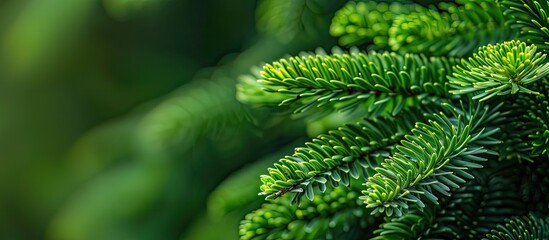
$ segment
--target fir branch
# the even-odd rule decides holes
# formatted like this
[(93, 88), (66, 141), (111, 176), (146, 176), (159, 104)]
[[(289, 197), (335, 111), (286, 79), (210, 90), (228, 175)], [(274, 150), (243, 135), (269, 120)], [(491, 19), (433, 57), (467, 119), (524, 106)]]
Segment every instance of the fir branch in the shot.
[(361, 197), (367, 204), (367, 208), (375, 208), (371, 213), (385, 212), (389, 217), (394, 213), (399, 216), (406, 212), (411, 202), (421, 210), (426, 204), (421, 200), (422, 195), (431, 202), (437, 204), (439, 199), (435, 195), (449, 196), (452, 188), (457, 188), (473, 176), (467, 171), (483, 166), (477, 163), (487, 160), (481, 154), (497, 154), (485, 148), (500, 142), (490, 137), (499, 129), (491, 127), (485, 127), (484, 124), (496, 121), (501, 115), (496, 111), (501, 106), (491, 109), (478, 104), (469, 106), (468, 110), (464, 109), (460, 110), (449, 106), (452, 113), (448, 116), (441, 114), (432, 114), (428, 123), (417, 123), (411, 134), (406, 136), (406, 140), (402, 141), (394, 155), (386, 159), (381, 165), (375, 169), (377, 173), (369, 178), (366, 184), (368, 188)]
[(255, 107), (270, 106), (277, 106), (281, 102), (288, 98), (288, 95), (283, 93), (276, 93), (268, 92), (264, 91), (263, 86), (256, 80), (261, 78), (261, 67), (253, 67), (250, 72), (251, 73), (239, 76), (237, 86), (237, 99), (241, 102)]
[(375, 219), (368, 214), (368, 210), (364, 208), (363, 204), (357, 198), (359, 194), (358, 191), (340, 187), (330, 189), (329, 193), (322, 195), (316, 195), (312, 201), (304, 203), (300, 205), (291, 205), (290, 199), (286, 197), (281, 198), (280, 200), (272, 203), (266, 203), (259, 209), (248, 214), (240, 225), (240, 234), (242, 240), (253, 239), (289, 239), (295, 240), (302, 239), (352, 239), (360, 236), (360, 229), (364, 229), (369, 227), (374, 224)]
[(547, 99), (549, 98), (549, 90), (548, 88), (549, 80), (543, 79), (531, 85), (533, 90), (540, 93), (539, 95), (526, 94), (519, 94), (516, 96), (512, 96), (505, 99), (505, 108), (509, 113), (503, 125), (507, 127), (503, 129), (501, 138), (505, 141), (497, 147), (497, 151), (500, 152), (500, 159), (521, 160), (531, 161), (535, 158), (541, 155), (549, 156), (549, 103)]
[(510, 31), (506, 28), (502, 12), (497, 5), (495, 0), (485, 1), (463, 1), (463, 6), (457, 6), (453, 4), (442, 4), (441, 7), (447, 12), (440, 12), (434, 9), (429, 9), (423, 8), (418, 11), (400, 15), (396, 17), (389, 31), (389, 43), (393, 51), (415, 53), (423, 53), (438, 56), (447, 56), (462, 57), (470, 55), (475, 49), (486, 44), (511, 39), (515, 36), (514, 32)]
[[(522, 99), (524, 99), (535, 95), (526, 95), (519, 94), (515, 95), (510, 95), (504, 99), (504, 106), (502, 110), (506, 116), (500, 126), (504, 126), (499, 137), (503, 142), (493, 149), (499, 153), (499, 160), (507, 160), (523, 162), (523, 160), (528, 161), (532, 161), (532, 156), (529, 155), (532, 153), (532, 145), (530, 141), (528, 141), (528, 135), (532, 132), (528, 125), (531, 125), (530, 121), (526, 120), (528, 106), (524, 105)], [(493, 101), (501, 99), (497, 98)]]
[(489, 232), (483, 240), (507, 240), (522, 239), (526, 240), (545, 239), (549, 239), (549, 219), (546, 217), (537, 216), (533, 214), (529, 214), (528, 216), (514, 217), (507, 219), (503, 225), (499, 225), (494, 229)]
[(392, 218), (385, 216), (385, 222), (380, 225), (374, 232), (377, 236), (370, 240), (382, 240), (405, 239), (418, 239), (418, 236), (436, 221), (436, 211), (439, 210), (437, 206), (431, 206), (423, 209), (415, 208), (411, 210), (406, 214), (399, 217), (394, 217)]
[(457, 94), (465, 94), (473, 92), (484, 91), (473, 97), (473, 99), (487, 100), (497, 95), (515, 94), (519, 92), (534, 94), (540, 94), (526, 87), (526, 86), (548, 75), (549, 73), (549, 63), (544, 63), (546, 55), (536, 51), (537, 49), (535, 45), (527, 46), (524, 42), (518, 41), (510, 41), (493, 45), (489, 45), (482, 47), (471, 57), (467, 60), (463, 60), (461, 66), (457, 66), (454, 70), (453, 77), (450, 78), (450, 82), (455, 89), (450, 92)]
[[(540, 214), (547, 214), (549, 207), (546, 173), (549, 156), (549, 64), (546, 60), (549, 4), (541, 1), (457, 0), (455, 4), (442, 2), (437, 9), (395, 3), (351, 2), (339, 11), (333, 19), (331, 30), (344, 45), (378, 43), (368, 49), (390, 48), (400, 53), (359, 53), (353, 49), (349, 52), (307, 54), (283, 59), (264, 66), (259, 76), (244, 77), (238, 88), (239, 99), (249, 104), (286, 106), (296, 114), (335, 117), (324, 119), (331, 124), (351, 117), (364, 116), (363, 120), (355, 124), (349, 124), (319, 136), (280, 160), (261, 177), (261, 194), (268, 200), (278, 199), (249, 214), (240, 224), (241, 239), (311, 239), (364, 237), (358, 233), (377, 234), (374, 239), (478, 239), (484, 236), (488, 239), (546, 239), (547, 220), (535, 215), (507, 220), (506, 224), (495, 227), (505, 217), (520, 216), (530, 211)], [(288, 4), (304, 4), (311, 8), (316, 1), (299, 0)], [(357, 187), (362, 178), (367, 178), (366, 190)], [(451, 57), (469, 57), (459, 63)], [(521, 31), (524, 36), (520, 36), (509, 25)], [(395, 6), (414, 6), (409, 9), (400, 9)], [(517, 40), (501, 42), (521, 38), (533, 46)], [(300, 24), (301, 19), (294, 19), (290, 22)], [(373, 230), (381, 219), (386, 221)], [(442, 104), (447, 110), (438, 109)], [(301, 202), (304, 196), (310, 200)], [(510, 168), (501, 170), (500, 165)], [(361, 189), (363, 196), (357, 197)]]
[(368, 54), (361, 53), (341, 54), (334, 54), (327, 56), (311, 55), (284, 59), (265, 66), (262, 72), (263, 79), (259, 81), (268, 92), (287, 94), (289, 97), (280, 103), (280, 105), (293, 105), (295, 114), (309, 110), (326, 111), (354, 109), (364, 104), (373, 115), (384, 113), (396, 114), (408, 105), (417, 106), (423, 100), (429, 98), (450, 98), (447, 86), (447, 75), (451, 73), (451, 67), (455, 60), (435, 57), (428, 58), (420, 55), (407, 54), (403, 56), (393, 53), (380, 53), (372, 52)]
[(349, 1), (346, 5), (336, 12), (330, 27), (330, 34), (335, 37), (339, 37), (339, 44), (345, 46), (368, 44), (373, 43), (377, 47), (384, 48), (388, 46), (388, 42), (389, 28), (391, 27), (393, 19), (398, 15), (415, 11), (419, 11), (420, 6), (416, 4), (394, 2), (388, 3), (372, 1), (359, 2)]
[(549, 2), (545, 1), (529, 0), (504, 0), (500, 3), (504, 9), (508, 9), (503, 13), (510, 17), (508, 24), (512, 27), (520, 30), (521, 36), (525, 41), (531, 44), (536, 44), (542, 51), (547, 52), (549, 49)]
[(437, 214), (436, 219), (431, 226), (423, 235), (423, 239), (478, 239), (487, 234), (489, 230), (497, 225), (503, 218), (525, 213), (524, 209), (524, 205), (518, 193), (518, 186), (512, 180), (501, 175), (497, 172), (493, 173), (486, 173), (482, 170), (479, 174), (474, 174), (475, 179), (467, 183), (462, 187), (456, 190), (448, 200), (443, 204), (444, 206)]
[(422, 210), (414, 208), (401, 217), (385, 217), (385, 222), (374, 232), (378, 235), (375, 239), (478, 239), (486, 235), (489, 230), (494, 227), (504, 218), (519, 214), (524, 214), (523, 205), (517, 191), (518, 187), (508, 178), (492, 172), (481, 171), (473, 173), (475, 179), (468, 182), (454, 192), (450, 197), (442, 199), (439, 205), (430, 204)]
[(261, 176), (262, 185), (261, 187), (262, 195), (267, 195), (266, 199), (275, 199), (289, 192), (295, 192), (294, 201), (298, 201), (304, 194), (310, 199), (314, 198), (313, 189), (315, 185), (324, 193), (328, 180), (334, 185), (342, 184), (348, 186), (351, 178), (358, 179), (360, 172), (364, 177), (368, 176), (368, 170), (376, 165), (376, 159), (381, 159), (390, 153), (393, 145), (402, 140), (404, 136), (413, 126), (412, 124), (420, 119), (420, 115), (410, 112), (405, 112), (399, 118), (391, 117), (385, 117), (378, 119), (367, 119), (355, 124), (349, 124), (332, 131), (327, 134), (323, 134), (305, 144), (306, 147), (296, 148), (295, 153), (282, 159), (272, 167), (268, 169), (269, 174)]
[(537, 85), (537, 90), (542, 94), (535, 96), (526, 96), (522, 98), (523, 104), (528, 110), (527, 111), (526, 119), (530, 122), (530, 130), (528, 136), (532, 149), (531, 155), (535, 156), (538, 155), (542, 155), (549, 156), (549, 80), (545, 79), (538, 84)]

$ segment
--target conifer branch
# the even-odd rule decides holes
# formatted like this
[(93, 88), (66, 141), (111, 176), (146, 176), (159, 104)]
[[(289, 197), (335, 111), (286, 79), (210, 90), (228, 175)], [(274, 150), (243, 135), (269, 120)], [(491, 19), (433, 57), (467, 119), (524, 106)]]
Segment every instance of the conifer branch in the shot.
[(475, 174), (475, 179), (469, 182), (462, 187), (456, 190), (448, 200), (443, 204), (444, 208), (437, 213), (436, 220), (431, 226), (423, 235), (425, 239), (478, 239), (484, 236), (492, 228), (496, 226), (503, 218), (525, 213), (524, 208), (524, 204), (518, 192), (518, 186), (512, 180), (501, 175), (497, 172), (493, 173), (486, 173), (482, 170), (479, 174)]
[(374, 232), (377, 236), (370, 240), (381, 240), (404, 239), (417, 239), (430, 226), (436, 221), (436, 213), (439, 209), (435, 206), (431, 206), (424, 209), (414, 208), (406, 213), (406, 214), (399, 217), (385, 217), (385, 222), (380, 225)]
[[(532, 145), (530, 141), (528, 141), (528, 135), (533, 131), (527, 126), (532, 124), (526, 119), (528, 107), (524, 104), (522, 99), (527, 99), (532, 96), (537, 96), (535, 95), (527, 95), (517, 94), (515, 95), (508, 95), (508, 97), (504, 99), (504, 106), (502, 110), (506, 116), (500, 126), (504, 126), (499, 137), (502, 141), (502, 143), (495, 146), (494, 150), (499, 153), (499, 160), (506, 160), (523, 162), (523, 160), (528, 161), (533, 161), (530, 155), (532, 152)], [(492, 101), (496, 101), (502, 98), (496, 98)]]
[[(457, 0), (453, 3), (440, 3), (437, 7), (426, 8), (410, 3), (389, 3), (367, 1), (351, 2), (335, 14), (330, 31), (345, 46), (368, 44), (366, 50), (391, 48), (394, 52), (360, 52), (354, 47), (349, 54), (337, 49), (330, 55), (322, 51), (281, 59), (241, 79), (238, 89), (238, 100), (253, 105), (278, 105), (293, 110), (294, 114), (334, 118), (326, 120), (331, 127), (351, 118), (364, 120), (354, 124), (348, 124), (320, 135), (277, 162), (261, 178), (260, 195), (271, 201), (249, 215), (241, 222), (240, 233), (242, 239), (312, 239), (369, 237), (384, 239), (546, 239), (548, 231), (549, 197), (547, 172), (549, 160), (549, 64), (545, 55), (548, 49), (549, 3), (535, 0)], [(303, 0), (286, 4), (304, 4), (311, 10), (317, 1)], [(528, 217), (514, 217), (501, 224), (504, 218), (523, 215), (532, 212)], [(361, 189), (358, 183), (366, 180), (365, 187)], [(298, 24), (304, 23), (303, 19), (294, 20)], [(320, 132), (329, 128), (320, 126)], [(467, 57), (458, 61), (454, 57)], [(310, 200), (301, 202), (303, 196)]]
[(530, 215), (519, 217), (514, 217), (507, 219), (503, 225), (499, 225), (494, 229), (489, 232), (483, 240), (502, 240), (525, 239), (549, 239), (549, 220), (547, 217), (537, 216), (533, 214), (528, 214)]
[(339, 186), (335, 188), (330, 188), (330, 192), (325, 194), (318, 194), (309, 202), (305, 202), (300, 205), (291, 204), (290, 198), (284, 197), (277, 201), (270, 203), (266, 203), (259, 209), (248, 214), (240, 225), (240, 235), (242, 240), (253, 239), (290, 239), (294, 240), (303, 239), (353, 239), (352, 236), (359, 238), (361, 229), (369, 228), (374, 224), (375, 220), (364, 207), (361, 201), (356, 200), (360, 192)]
[(386, 239), (478, 239), (484, 236), (504, 218), (519, 214), (524, 214), (523, 205), (519, 194), (517, 194), (518, 186), (508, 178), (501, 176), (498, 172), (492, 173), (482, 171), (473, 173), (475, 179), (467, 183), (458, 189), (449, 197), (442, 199), (440, 205), (429, 204), (422, 211), (415, 207), (402, 217), (385, 217), (385, 221), (375, 232), (378, 236), (373, 239)]
[(506, 9), (504, 13), (509, 19), (508, 24), (512, 27), (520, 30), (521, 35), (520, 37), (530, 44), (535, 44), (543, 51), (547, 53), (549, 49), (549, 2), (545, 1), (531, 0), (504, 0), (500, 3), (503, 9)]
[(548, 75), (549, 73), (549, 63), (544, 62), (546, 55), (536, 51), (537, 49), (535, 45), (527, 46), (524, 42), (516, 41), (510, 41), (493, 45), (489, 45), (482, 47), (471, 57), (467, 60), (462, 60), (462, 64), (455, 67), (454, 77), (450, 77), (450, 82), (455, 89), (450, 92), (457, 94), (465, 94), (478, 91), (484, 91), (472, 98), (474, 99), (487, 100), (497, 95), (515, 94), (519, 92), (534, 94), (540, 94), (526, 87), (526, 86)]
[(393, 117), (385, 117), (378, 119), (367, 119), (355, 124), (349, 124), (332, 131), (327, 134), (323, 134), (305, 144), (306, 147), (296, 148), (295, 153), (282, 159), (272, 167), (268, 169), (269, 174), (261, 176), (262, 185), (260, 194), (267, 195), (266, 199), (275, 199), (289, 192), (295, 192), (294, 202), (298, 202), (303, 195), (310, 199), (314, 197), (313, 188), (315, 184), (323, 193), (329, 180), (333, 185), (343, 184), (348, 187), (351, 178), (358, 179), (361, 173), (366, 178), (373, 167), (382, 159), (390, 154), (394, 144), (403, 139), (404, 135), (413, 127), (412, 122), (419, 121), (421, 116), (412, 112), (406, 112), (397, 118)]
[(266, 91), (289, 96), (279, 105), (292, 105), (295, 113), (315, 110), (320, 112), (334, 110), (345, 110), (352, 109), (362, 106), (375, 115), (383, 113), (396, 114), (408, 105), (419, 105), (422, 100), (430, 98), (449, 98), (446, 76), (451, 73), (451, 67), (455, 60), (435, 57), (428, 58), (420, 55), (407, 54), (403, 56), (393, 53), (370, 53), (333, 54), (326, 56), (307, 56), (293, 57), (269, 64), (264, 67), (262, 73), (263, 79), (258, 80)]
[(440, 12), (434, 9), (423, 8), (419, 11), (415, 11), (408, 14), (403, 14), (396, 17), (389, 31), (389, 43), (393, 51), (416, 53), (423, 53), (438, 56), (447, 56), (462, 57), (470, 55), (477, 48), (489, 43), (495, 43), (500, 41), (512, 39), (516, 34), (506, 27), (502, 11), (497, 5), (495, 0), (486, 1), (473, 0), (463, 1), (463, 5), (445, 4), (441, 4), (441, 8), (446, 12)]
[(415, 11), (419, 11), (420, 6), (416, 4), (402, 3), (395, 1), (388, 3), (372, 1), (359, 2), (349, 1), (346, 5), (336, 12), (330, 27), (330, 34), (335, 37), (339, 37), (339, 44), (345, 46), (368, 44), (373, 43), (377, 47), (383, 48), (388, 47), (389, 28), (391, 27), (393, 20), (397, 15), (404, 14)]
[(531, 143), (532, 150), (531, 154), (534, 156), (541, 155), (549, 156), (549, 80), (545, 79), (537, 85), (537, 89), (541, 94), (534, 96), (526, 96), (521, 98), (522, 104), (524, 106), (528, 109), (527, 112), (526, 119), (531, 122), (530, 129), (528, 136), (529, 140)]
[(411, 133), (397, 148), (397, 152), (382, 163), (380, 167), (375, 168), (376, 174), (368, 178), (367, 189), (361, 198), (366, 202), (368, 208), (375, 208), (371, 213), (385, 212), (389, 217), (394, 213), (399, 216), (406, 212), (410, 203), (421, 209), (426, 206), (421, 197), (423, 196), (435, 205), (439, 202), (436, 195), (449, 196), (452, 188), (457, 188), (473, 176), (468, 172), (473, 169), (482, 167), (481, 162), (486, 161), (482, 154), (498, 154), (485, 147), (501, 142), (491, 137), (499, 129), (483, 126), (501, 117), (497, 110), (501, 106), (491, 109), (477, 104), (461, 110), (448, 106), (453, 114), (433, 114), (427, 123), (418, 123)]

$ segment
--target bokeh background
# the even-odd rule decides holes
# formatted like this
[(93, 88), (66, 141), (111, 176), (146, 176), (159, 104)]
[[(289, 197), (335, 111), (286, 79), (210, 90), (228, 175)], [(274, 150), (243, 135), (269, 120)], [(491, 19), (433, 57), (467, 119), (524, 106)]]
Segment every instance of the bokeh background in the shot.
[[(7, 0), (0, 3), (0, 239), (185, 239), (193, 225), (207, 212), (207, 195), (231, 172), (278, 146), (253, 149), (250, 143), (262, 139), (257, 128), (246, 126), (245, 118), (237, 116), (214, 116), (219, 109), (229, 109), (228, 114), (242, 114), (234, 96), (236, 76), (249, 70), (252, 65), (282, 55), (285, 47), (278, 41), (258, 36), (255, 26), (257, 2), (253, 0), (224, 1), (220, 0), (182, 1), (168, 0)], [(163, 118), (187, 128), (179, 131), (169, 129), (159, 134), (152, 126)], [(184, 107), (173, 115), (162, 113), (163, 105)], [(200, 125), (209, 118), (226, 118), (228, 122), (214, 120), (207, 125)], [(230, 134), (221, 129), (229, 123), (233, 126)], [(237, 225), (232, 225), (232, 236), (237, 236)], [(161, 138), (176, 139), (165, 145)], [(255, 50), (240, 54), (255, 46)], [(282, 136), (282, 142), (292, 138)]]
[(318, 47), (329, 48), (337, 42), (328, 35), (331, 16), (346, 1), (338, 0), (86, 0), (5, 0), (0, 2), (0, 239), (41, 239), (64, 240), (111, 239), (238, 239), (238, 222), (244, 213), (260, 205), (258, 174), (279, 157), (303, 140), (302, 136), (313, 135), (329, 127), (319, 122), (307, 125), (300, 121), (283, 118), (283, 114), (238, 103), (235, 88), (240, 75), (250, 73), (253, 66), (301, 51), (311, 51)]

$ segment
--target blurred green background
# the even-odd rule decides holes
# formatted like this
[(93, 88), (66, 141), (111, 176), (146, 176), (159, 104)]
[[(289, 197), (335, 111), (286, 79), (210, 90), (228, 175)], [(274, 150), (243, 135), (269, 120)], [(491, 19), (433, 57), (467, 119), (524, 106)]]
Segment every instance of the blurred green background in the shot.
[[(314, 1), (298, 0), (298, 6), (311, 5), (315, 10), (302, 17), (299, 9), (285, 21), (308, 19), (323, 30), (320, 37), (300, 23), (291, 28), (284, 23), (275, 21), (279, 16), (261, 13), (283, 1), (225, 0), (176, 1), (166, 0), (9, 0), (0, 3), (0, 239), (42, 239), (65, 240), (96, 239), (237, 239), (239, 222), (246, 210), (251, 210), (259, 204), (256, 185), (249, 186), (251, 206), (236, 211), (223, 201), (232, 194), (218, 191), (217, 199), (209, 200), (207, 196), (231, 173), (305, 134), (303, 124), (269, 117), (264, 110), (254, 110), (238, 103), (235, 94), (235, 86), (239, 75), (250, 72), (252, 66), (303, 50), (312, 50), (318, 46), (332, 46), (336, 41), (327, 37), (327, 28), (332, 14), (343, 1), (337, 1), (318, 7)], [(273, 157), (253, 167), (253, 181), (257, 181), (257, 172), (277, 159)], [(215, 206), (213, 210), (207, 208), (208, 200)], [(262, 124), (250, 124), (252, 119)], [(257, 27), (258, 21), (266, 27)]]
[(141, 0), (9, 0), (0, 2), (0, 161), (0, 239), (179, 239), (195, 216), (205, 208), (205, 194), (230, 171), (238, 166), (217, 166), (224, 171), (212, 171), (211, 179), (191, 179), (187, 166), (208, 154), (198, 148), (184, 157), (167, 157), (160, 153), (143, 153), (136, 138), (143, 117), (164, 99), (165, 95), (195, 80), (198, 71), (207, 78), (213, 70), (203, 70), (204, 67), (215, 66), (228, 54), (241, 52), (257, 41), (254, 25), (256, 1), (250, 0), (231, 1), (213, 0), (201, 1)]
[(105, 0), (7, 0), (0, 3), (0, 239), (50, 239), (55, 240), (120, 239), (238, 239), (238, 220), (261, 203), (258, 176), (273, 162), (303, 141), (303, 136), (316, 134), (330, 127), (337, 119), (306, 124), (283, 118), (283, 111), (275, 113), (242, 105), (236, 99), (236, 84), (240, 75), (250, 73), (250, 68), (283, 56), (322, 47), (328, 49), (337, 43), (327, 34), (333, 13), (346, 2), (342, 0)]

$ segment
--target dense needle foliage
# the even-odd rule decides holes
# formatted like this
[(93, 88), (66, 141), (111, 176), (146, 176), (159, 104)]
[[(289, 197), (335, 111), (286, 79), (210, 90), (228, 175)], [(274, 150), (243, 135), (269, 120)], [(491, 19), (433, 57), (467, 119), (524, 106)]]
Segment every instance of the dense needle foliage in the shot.
[[(526, 0), (501, 1), (459, 0), (454, 3), (445, 2), (427, 7), (410, 1), (349, 1), (333, 14), (329, 32), (342, 44), (329, 53), (321, 50), (284, 58), (264, 65), (249, 75), (242, 77), (237, 89), (238, 100), (256, 107), (272, 108), (276, 105), (293, 118), (304, 118), (311, 127), (322, 121), (330, 123), (319, 134), (258, 174), (258, 191), (267, 201), (259, 209), (251, 211), (241, 222), (239, 232), (242, 239), (549, 239), (549, 173), (546, 168), (549, 163), (549, 63), (546, 56), (549, 42), (549, 5), (546, 1)], [(282, 27), (295, 36), (297, 31), (287, 19), (263, 19), (267, 32), (283, 34)], [(268, 16), (289, 15), (289, 10), (271, 0), (262, 9)], [(324, 1), (305, 1), (304, 9), (327, 9), (335, 5)], [(302, 28), (308, 24), (300, 22), (298, 26)]]

